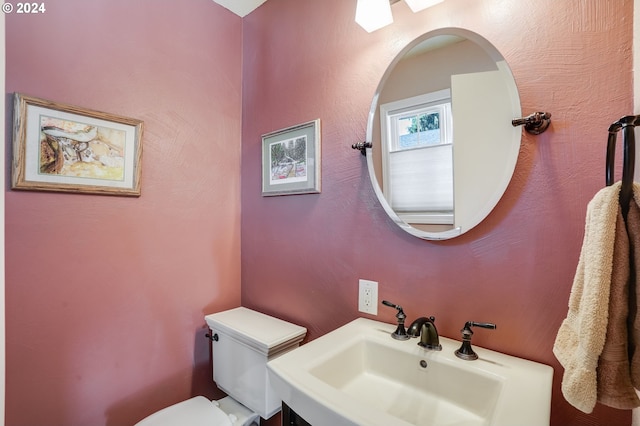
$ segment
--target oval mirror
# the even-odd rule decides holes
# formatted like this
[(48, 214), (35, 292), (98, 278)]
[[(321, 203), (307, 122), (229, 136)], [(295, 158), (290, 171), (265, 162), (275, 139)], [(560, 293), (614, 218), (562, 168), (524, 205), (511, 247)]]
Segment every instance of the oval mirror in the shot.
[(496, 205), (506, 189), (514, 170), (520, 148), (521, 128), (512, 126), (511, 120), (521, 116), (520, 101), (513, 75), (503, 57), (491, 43), (473, 32), (456, 28), (448, 28), (429, 32), (410, 43), (391, 63), (378, 86), (369, 114), (366, 140), (372, 144), (366, 151), (369, 174), (377, 196), (389, 216), (406, 231), (421, 238), (435, 240), (449, 239), (467, 232), (483, 220)]

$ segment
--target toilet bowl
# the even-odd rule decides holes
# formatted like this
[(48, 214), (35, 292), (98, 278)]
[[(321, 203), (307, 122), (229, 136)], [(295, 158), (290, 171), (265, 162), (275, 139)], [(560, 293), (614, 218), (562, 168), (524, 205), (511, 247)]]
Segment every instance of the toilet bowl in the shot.
[(238, 403), (230, 397), (226, 397), (218, 401), (211, 401), (201, 395), (165, 408), (147, 417), (134, 426), (255, 426), (259, 425), (259, 415), (255, 413)]
[(306, 328), (242, 307), (209, 315), (204, 318), (212, 332), (211, 339), (213, 358), (213, 378), (217, 386), (229, 396), (217, 401), (211, 401), (201, 395), (165, 408), (138, 422), (135, 426), (246, 426), (259, 425), (260, 417), (268, 419), (280, 410), (281, 402), (269, 384), (266, 365), (268, 361), (299, 346), (306, 333)]

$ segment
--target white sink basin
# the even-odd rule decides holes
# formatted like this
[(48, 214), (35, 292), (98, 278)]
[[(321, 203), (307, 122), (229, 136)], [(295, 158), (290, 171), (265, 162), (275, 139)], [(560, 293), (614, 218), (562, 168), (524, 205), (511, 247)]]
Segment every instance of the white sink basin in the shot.
[(390, 333), (396, 329), (394, 325), (361, 318), (269, 362), (268, 367), (270, 382), (283, 401), (313, 426), (334, 426), (349, 425), (368, 426), (505, 425), (549, 425), (551, 390), (553, 372), (552, 367), (473, 346), (480, 359), (473, 361), (464, 361), (455, 356), (454, 351), (460, 347), (460, 342), (441, 337), (442, 351), (429, 351), (417, 345), (418, 339), (399, 341), (391, 338)]

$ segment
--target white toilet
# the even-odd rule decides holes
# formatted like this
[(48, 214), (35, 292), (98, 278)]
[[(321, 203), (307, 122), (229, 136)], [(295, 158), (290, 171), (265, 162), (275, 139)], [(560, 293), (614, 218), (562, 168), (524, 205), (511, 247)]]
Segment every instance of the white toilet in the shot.
[(218, 401), (210, 401), (201, 395), (163, 409), (138, 422), (135, 426), (243, 426), (258, 425), (261, 417), (267, 420), (280, 410), (281, 402), (269, 384), (266, 365), (268, 361), (299, 346), (306, 333), (306, 328), (242, 307), (208, 315), (204, 318), (212, 332), (213, 364), (213, 378), (219, 388), (229, 395)]

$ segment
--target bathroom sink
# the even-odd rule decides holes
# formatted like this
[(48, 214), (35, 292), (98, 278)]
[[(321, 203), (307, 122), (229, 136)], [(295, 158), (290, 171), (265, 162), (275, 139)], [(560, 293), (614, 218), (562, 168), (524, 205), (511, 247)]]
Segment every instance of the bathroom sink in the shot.
[(549, 425), (551, 390), (553, 370), (548, 366), (474, 346), (479, 359), (474, 361), (463, 361), (454, 355), (461, 342), (441, 337), (442, 351), (428, 351), (417, 345), (417, 339), (402, 341), (391, 339), (390, 334), (396, 326), (361, 318), (342, 327), (273, 360), (268, 363), (269, 379), (276, 392), (286, 404), (313, 426), (336, 426), (347, 425), (370, 426), (505, 425)]

